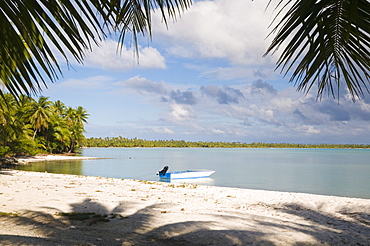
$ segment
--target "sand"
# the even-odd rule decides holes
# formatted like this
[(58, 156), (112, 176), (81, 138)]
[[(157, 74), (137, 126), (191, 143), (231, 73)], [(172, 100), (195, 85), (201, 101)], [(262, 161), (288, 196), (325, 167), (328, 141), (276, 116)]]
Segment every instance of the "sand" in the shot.
[(33, 162), (48, 161), (54, 161), (73, 160), (80, 160), (95, 159), (99, 159), (95, 157), (76, 156), (60, 155), (38, 155), (36, 156), (25, 157), (15, 158), (15, 160), (20, 164), (28, 164)]
[[(187, 184), (115, 179), (109, 178), (4, 170), (0, 170), (0, 245), (224, 245), (370, 245), (370, 199), (363, 199), (293, 193), (217, 187)], [(74, 219), (69, 212), (78, 215), (89, 213), (86, 219)]]

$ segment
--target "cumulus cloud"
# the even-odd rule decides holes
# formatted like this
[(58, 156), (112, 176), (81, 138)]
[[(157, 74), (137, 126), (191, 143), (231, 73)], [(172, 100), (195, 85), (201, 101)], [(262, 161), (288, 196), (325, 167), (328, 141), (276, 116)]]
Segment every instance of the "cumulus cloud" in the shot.
[(175, 91), (172, 91), (170, 97), (173, 100), (178, 104), (187, 104), (192, 105), (196, 103), (197, 101), (195, 97), (191, 91), (185, 91), (183, 92), (179, 90)]
[(244, 98), (243, 93), (239, 90), (231, 87), (225, 86), (221, 88), (217, 86), (213, 85), (209, 85), (207, 86), (203, 86), (199, 89), (203, 92), (202, 93), (210, 97), (214, 98), (221, 104), (238, 103), (240, 99)]
[(239, 80), (244, 80), (265, 79), (263, 80), (269, 79), (273, 79), (279, 76), (278, 72), (274, 71), (273, 65), (261, 66), (246, 65), (246, 66), (235, 65), (233, 66), (229, 66), (210, 68), (204, 68), (200, 75), (202, 77), (208, 77), (214, 80), (224, 80), (228, 81)]
[[(254, 137), (260, 141), (272, 141), (272, 139), (279, 139), (284, 142), (301, 142), (298, 136), (304, 137), (306, 142), (319, 141), (316, 139), (332, 139), (341, 132), (350, 132), (359, 136), (364, 137), (364, 128), (370, 128), (365, 126), (370, 118), (370, 105), (363, 101), (354, 104), (351, 100), (343, 100), (339, 105), (337, 100), (330, 98), (324, 98), (318, 101), (313, 92), (306, 95), (297, 93), (293, 88), (278, 90), (262, 79), (249, 84), (227, 85), (221, 86), (212, 84), (197, 87), (193, 85), (190, 89), (183, 85), (177, 86), (162, 81), (156, 82), (139, 76), (135, 76), (127, 80), (117, 83), (116, 86), (122, 86), (124, 90), (141, 96), (150, 107), (155, 107), (159, 118), (155, 121), (156, 127), (149, 127), (152, 134), (174, 134), (221, 136), (225, 139), (229, 136), (238, 136), (247, 140)], [(357, 125), (364, 125), (356, 130)]]
[(139, 60), (137, 60), (134, 47), (129, 49), (123, 45), (122, 49), (117, 48), (118, 44), (117, 42), (109, 39), (102, 42), (99, 47), (94, 48), (93, 52), (88, 53), (84, 61), (84, 65), (92, 67), (96, 67), (107, 70), (119, 71), (124, 70), (129, 70), (134, 68), (145, 69), (166, 69), (165, 59), (160, 53), (157, 49), (150, 47), (143, 48), (139, 46)]
[(140, 94), (151, 94), (166, 95), (167, 93), (167, 89), (165, 83), (161, 81), (157, 82), (155, 82), (139, 76), (135, 76), (127, 80), (116, 83), (114, 84), (117, 86), (121, 86), (125, 89), (133, 91)]
[(293, 115), (297, 116), (298, 117), (303, 120), (306, 120), (307, 118), (300, 110), (296, 109), (293, 111)]
[(298, 132), (306, 134), (319, 134), (321, 131), (317, 129), (315, 129), (315, 127), (311, 125), (304, 125), (302, 126), (298, 126), (294, 129)]
[(320, 112), (329, 116), (329, 120), (332, 121), (346, 121), (350, 120), (350, 113), (345, 109), (337, 106), (333, 104), (327, 104), (319, 107), (318, 108), (319, 112)]
[(269, 58), (262, 58), (269, 43), (266, 39), (269, 33), (268, 26), (272, 20), (271, 9), (265, 10), (269, 0), (254, 1), (236, 0), (217, 0), (213, 1), (203, 1), (195, 2), (190, 9), (183, 14), (175, 23), (170, 23), (168, 30), (164, 27), (159, 14), (157, 16), (157, 24), (153, 29), (155, 33), (155, 39), (164, 40), (164, 39), (171, 41), (166, 43), (166, 48), (169, 53), (184, 57), (224, 58), (235, 64), (261, 64), (272, 63)]
[(150, 94), (153, 98), (157, 97), (158, 101), (165, 102), (170, 102), (170, 103), (174, 102), (177, 104), (184, 104), (193, 105), (197, 103), (197, 99), (193, 92), (188, 90), (183, 91), (179, 89), (176, 90), (171, 88), (171, 86), (162, 81), (157, 82), (138, 76), (136, 76), (120, 82), (115, 83), (116, 86), (122, 87), (124, 91), (129, 91), (133, 93), (140, 94)]
[(195, 118), (196, 117), (195, 113), (191, 107), (186, 105), (173, 104), (169, 106), (171, 110), (170, 115), (173, 120), (177, 122), (181, 122), (191, 120)]
[(157, 128), (151, 128), (148, 130), (155, 132), (153, 133), (162, 134), (175, 134), (173, 133), (175, 132), (170, 129), (166, 127), (159, 127)]
[(266, 82), (263, 82), (262, 80), (258, 80), (252, 84), (251, 89), (251, 93), (254, 94), (277, 94), (277, 90), (271, 85)]

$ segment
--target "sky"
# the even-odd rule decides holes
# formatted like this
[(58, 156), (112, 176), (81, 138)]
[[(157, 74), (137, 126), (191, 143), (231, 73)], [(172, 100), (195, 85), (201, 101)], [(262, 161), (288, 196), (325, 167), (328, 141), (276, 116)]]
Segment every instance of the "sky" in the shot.
[(263, 57), (271, 40), (268, 35), (272, 30), (270, 25), (276, 13), (273, 6), (266, 9), (268, 0), (216, 0), (212, 1), (195, 1), (189, 10), (182, 14), (176, 22), (170, 21), (167, 27), (162, 21), (158, 10), (153, 17), (153, 38), (143, 37), (139, 40), (139, 60), (136, 59), (132, 40), (128, 37), (122, 50), (117, 53), (117, 38), (109, 37), (87, 54), (83, 65), (71, 61), (70, 65), (63, 64), (63, 77), (43, 90), (41, 94), (53, 101), (60, 100), (68, 106), (74, 107), (83, 106), (90, 116), (85, 127), (85, 137), (116, 137), (137, 138), (151, 140), (159, 139), (195, 141), (204, 141), (290, 143), (317, 144), (321, 143), (338, 144), (348, 143), (369, 144), (370, 130), (370, 94), (354, 103), (346, 90), (341, 88), (339, 100), (325, 95), (319, 101), (314, 87), (308, 94), (298, 91), (294, 84), (289, 82), (289, 77), (274, 69), (279, 53)]

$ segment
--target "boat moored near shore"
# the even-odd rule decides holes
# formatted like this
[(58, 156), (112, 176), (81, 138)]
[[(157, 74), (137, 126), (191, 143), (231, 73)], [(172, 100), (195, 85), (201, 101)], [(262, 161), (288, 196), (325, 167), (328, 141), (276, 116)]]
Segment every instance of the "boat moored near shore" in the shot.
[(187, 179), (204, 178), (208, 177), (214, 173), (216, 171), (205, 169), (201, 169), (185, 170), (169, 172), (167, 172), (168, 168), (168, 166), (165, 166), (162, 170), (157, 172), (157, 175), (162, 179)]

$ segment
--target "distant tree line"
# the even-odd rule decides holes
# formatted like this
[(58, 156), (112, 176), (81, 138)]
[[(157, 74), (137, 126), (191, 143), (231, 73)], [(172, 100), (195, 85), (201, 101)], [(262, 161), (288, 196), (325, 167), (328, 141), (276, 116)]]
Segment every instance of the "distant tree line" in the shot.
[(43, 153), (56, 153), (73, 152), (80, 146), (85, 138), (83, 134), (84, 130), (84, 125), (87, 121), (88, 115), (85, 109), (81, 106), (74, 108), (66, 106), (60, 100), (53, 102), (48, 100), (48, 97), (40, 96), (37, 101), (31, 97), (23, 95), (16, 99), (11, 93), (4, 93), (0, 98), (0, 156), (33, 155)]
[(158, 147), (191, 148), (189, 147), (198, 148), (370, 148), (370, 145), (356, 144), (301, 144), (279, 143), (260, 143), (252, 142), (254, 143), (231, 142), (223, 142), (219, 141), (215, 142), (205, 142), (203, 141), (193, 142), (181, 140), (149, 140), (134, 138), (130, 139), (119, 136), (119, 137), (91, 138), (86, 139), (84, 142), (84, 147)]

